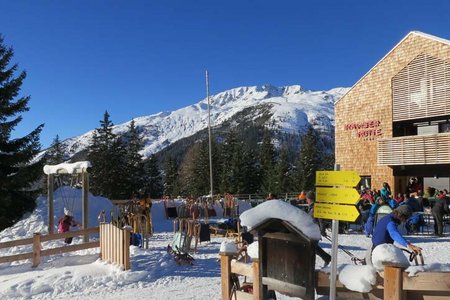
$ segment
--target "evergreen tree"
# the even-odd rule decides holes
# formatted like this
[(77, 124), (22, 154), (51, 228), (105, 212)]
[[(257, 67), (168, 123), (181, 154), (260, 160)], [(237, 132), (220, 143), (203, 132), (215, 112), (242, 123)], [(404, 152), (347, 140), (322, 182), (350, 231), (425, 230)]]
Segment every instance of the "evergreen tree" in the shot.
[(242, 193), (257, 193), (260, 186), (261, 185), (259, 173), (259, 165), (258, 156), (255, 150), (256, 145), (243, 144), (243, 148), (244, 150), (242, 154), (241, 167), (239, 174), (239, 180), (242, 184), (242, 188), (237, 192)]
[(143, 150), (144, 146), (142, 139), (139, 136), (139, 132), (135, 125), (134, 119), (132, 120), (128, 128), (127, 132), (123, 138), (123, 142), (125, 149), (125, 158), (124, 156), (125, 172), (126, 174), (122, 180), (127, 183), (124, 189), (124, 194), (126, 194), (130, 197), (138, 193), (139, 190), (144, 187), (144, 183), (145, 175), (143, 157), (140, 153)]
[(68, 159), (67, 150), (64, 144), (60, 142), (59, 135), (56, 135), (56, 136), (52, 142), (47, 152), (46, 157), (47, 164), (52, 165), (54, 165), (62, 163)]
[(33, 162), (33, 158), (38, 154), (40, 150), (39, 135), (43, 127), (43, 123), (28, 134), (22, 137), (16, 138), (11, 138), (11, 133), (17, 125), (21, 122), (22, 118), (19, 114), (29, 110), (28, 103), (30, 97), (26, 96), (20, 97), (19, 94), (23, 81), (26, 77), (26, 72), (22, 71), (16, 76), (18, 64), (9, 65), (13, 56), (13, 49), (5, 46), (3, 38), (0, 34), (0, 231), (16, 222), (25, 212), (30, 211), (35, 208), (35, 200), (38, 190), (33, 185), (42, 175), (43, 161)]
[(316, 130), (311, 126), (310, 126), (307, 131), (302, 137), (302, 144), (299, 156), (297, 163), (297, 178), (298, 190), (313, 190), (315, 187), (315, 183), (316, 171), (320, 170), (322, 163), (322, 158), (323, 148), (321, 144), (319, 136)]
[(100, 122), (100, 127), (95, 129), (93, 136), (92, 142), (88, 150), (88, 159), (92, 165), (92, 169), (90, 175), (90, 186), (93, 193), (107, 197), (111, 199), (117, 199), (122, 198), (115, 194), (118, 190), (117, 184), (119, 183), (121, 171), (120, 170), (124, 165), (123, 158), (124, 150), (116, 135), (112, 131), (113, 123), (111, 122), (109, 113), (105, 111), (103, 119)]
[(276, 187), (274, 191), (277, 195), (283, 193), (287, 193), (292, 191), (292, 180), (291, 176), (292, 176), (289, 160), (289, 152), (287, 147), (283, 147), (281, 151), (279, 159), (276, 165)]
[(197, 154), (200, 150), (200, 143), (194, 143), (187, 151), (183, 158), (183, 159), (180, 165), (179, 178), (179, 193), (184, 196), (191, 195), (195, 195), (196, 191), (196, 185), (197, 185), (196, 181), (195, 166), (196, 162)]
[(163, 192), (162, 176), (158, 164), (158, 162), (155, 155), (153, 153), (146, 162), (144, 167), (145, 173), (143, 188), (152, 198), (158, 198), (162, 196)]
[(221, 157), (221, 167), (222, 171), (220, 175), (220, 179), (219, 190), (223, 192), (235, 193), (239, 193), (242, 188), (240, 188), (241, 183), (239, 176), (241, 171), (242, 147), (241, 143), (237, 140), (236, 135), (237, 135), (234, 130), (230, 130), (225, 139), (222, 146)]
[(275, 161), (276, 155), (273, 143), (272, 142), (272, 132), (268, 129), (264, 129), (263, 138), (260, 153), (260, 163), (261, 167), (260, 171), (261, 181), (261, 189), (260, 187), (261, 192), (266, 193), (266, 194), (272, 192), (276, 188), (275, 185), (276, 178), (275, 177)]
[(179, 194), (179, 190), (176, 188), (177, 184), (178, 173), (178, 169), (176, 161), (172, 156), (170, 156), (166, 158), (164, 165), (164, 194), (166, 195), (170, 195), (175, 196), (175, 193)]

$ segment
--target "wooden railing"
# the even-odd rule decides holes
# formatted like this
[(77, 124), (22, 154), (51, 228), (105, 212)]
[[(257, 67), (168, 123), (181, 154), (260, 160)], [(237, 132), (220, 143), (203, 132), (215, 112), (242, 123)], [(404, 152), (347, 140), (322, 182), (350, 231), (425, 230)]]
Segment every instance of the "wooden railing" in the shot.
[[(383, 273), (377, 275), (377, 283), (369, 293), (360, 293), (346, 289), (340, 281), (336, 282), (337, 299), (367, 299), (380, 300), (384, 299), (395, 300), (437, 299), (444, 300), (450, 300), (450, 272), (422, 272), (418, 273), (413, 277), (409, 277), (408, 274), (398, 267), (386, 266)], [(330, 283), (329, 278), (329, 274), (317, 271), (316, 289), (318, 295), (328, 295)]]
[(129, 270), (131, 266), (130, 263), (130, 253), (129, 249), (130, 243), (130, 230), (124, 229), (119, 228), (112, 224), (108, 223), (100, 223), (100, 255), (102, 260), (108, 261), (112, 263), (115, 263), (123, 267), (124, 270)]
[(44, 235), (39, 234), (41, 233), (34, 233), (33, 238), (29, 238), (5, 242), (0, 243), (0, 249), (32, 244), (32, 252), (23, 253), (0, 257), (0, 263), (10, 262), (28, 259), (32, 259), (32, 267), (37, 267), (41, 261), (41, 257), (46, 256), (81, 250), (92, 248), (99, 247), (99, 241), (95, 241), (72, 245), (66, 245), (66, 246), (48, 249), (42, 249), (41, 243), (47, 241), (83, 235), (94, 234), (99, 234), (99, 227), (94, 227), (81, 230), (63, 233), (59, 233)]
[[(248, 300), (252, 299), (257, 300), (263, 300), (263, 284), (262, 279), (260, 275), (260, 271), (259, 260), (255, 259), (252, 260), (252, 264), (247, 264), (233, 260), (232, 259), (235, 254), (220, 253), (221, 275), (221, 279), (222, 295), (221, 299), (225, 300), (233, 299), (240, 300)], [(253, 295), (239, 290), (233, 290), (232, 274), (240, 275), (245, 276), (252, 278), (253, 283), (252, 286)], [(232, 298), (232, 293), (234, 293), (234, 297)]]
[(441, 133), (440, 134), (413, 136), (397, 137), (378, 140), (378, 164), (383, 165), (406, 165), (441, 164), (450, 164), (450, 133)]

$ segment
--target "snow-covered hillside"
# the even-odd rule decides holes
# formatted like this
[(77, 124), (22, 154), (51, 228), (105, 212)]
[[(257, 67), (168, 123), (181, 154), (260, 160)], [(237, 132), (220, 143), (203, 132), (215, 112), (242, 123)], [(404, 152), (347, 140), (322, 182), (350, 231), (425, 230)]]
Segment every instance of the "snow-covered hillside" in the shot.
[[(247, 108), (265, 104), (271, 104), (272, 116), (270, 122), (274, 122), (281, 131), (297, 132), (305, 127), (310, 122), (315, 128), (328, 132), (334, 129), (334, 103), (347, 92), (349, 88), (337, 88), (326, 91), (313, 91), (305, 90), (299, 85), (280, 87), (266, 85), (262, 86), (242, 87), (222, 92), (210, 97), (211, 105), (211, 121), (213, 126), (217, 126)], [(161, 112), (157, 114), (135, 118), (135, 123), (145, 143), (144, 156), (148, 156), (161, 150), (180, 139), (188, 137), (203, 129), (207, 128), (208, 122), (208, 102), (206, 98), (195, 104), (170, 112)], [(67, 145), (69, 151), (73, 154), (85, 149), (90, 142), (93, 134), (93, 130), (80, 136), (69, 139), (63, 142)], [(131, 121), (117, 125), (113, 129), (114, 133), (119, 134), (126, 132)]]

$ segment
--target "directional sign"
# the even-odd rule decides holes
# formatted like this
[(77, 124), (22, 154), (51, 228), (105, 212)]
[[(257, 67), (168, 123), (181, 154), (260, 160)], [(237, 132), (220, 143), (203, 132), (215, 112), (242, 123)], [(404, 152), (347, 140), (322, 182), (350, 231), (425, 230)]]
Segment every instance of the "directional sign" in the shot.
[(361, 179), (359, 175), (354, 171), (316, 171), (316, 186), (341, 186), (354, 187), (358, 184)]
[(338, 220), (345, 221), (354, 222), (359, 215), (359, 212), (355, 205), (350, 205), (330, 204), (326, 203), (314, 203), (314, 218), (320, 218)]
[(353, 205), (357, 203), (360, 198), (360, 196), (356, 189), (352, 188), (342, 188), (320, 187), (316, 187), (316, 201), (319, 202), (333, 203), (346, 204), (351, 204)]

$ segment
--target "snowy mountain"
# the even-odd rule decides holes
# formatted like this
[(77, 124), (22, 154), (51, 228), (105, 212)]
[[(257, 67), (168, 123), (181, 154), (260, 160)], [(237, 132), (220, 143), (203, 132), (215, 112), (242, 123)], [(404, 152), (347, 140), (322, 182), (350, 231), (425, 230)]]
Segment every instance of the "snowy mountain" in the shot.
[[(298, 85), (279, 87), (265, 85), (263, 86), (241, 87), (225, 91), (210, 97), (211, 105), (211, 123), (213, 127), (217, 127), (227, 121), (239, 122), (243, 113), (251, 112), (252, 108), (267, 107), (270, 111), (269, 118), (266, 122), (282, 132), (297, 133), (305, 129), (307, 124), (312, 124), (317, 130), (334, 137), (334, 103), (347, 92), (349, 88), (335, 88), (328, 91), (314, 91), (306, 90)], [(145, 144), (143, 155), (148, 156), (161, 150), (177, 141), (195, 134), (208, 127), (208, 102), (206, 98), (197, 103), (171, 112), (166, 112), (140, 117), (134, 120)], [(64, 143), (71, 154), (78, 153), (87, 147), (91, 141), (94, 130), (91, 130), (83, 135), (65, 140)], [(119, 135), (125, 133), (131, 121), (114, 126), (113, 132)], [(258, 117), (254, 114), (248, 117), (254, 118)], [(240, 118), (232, 119), (239, 114)]]

